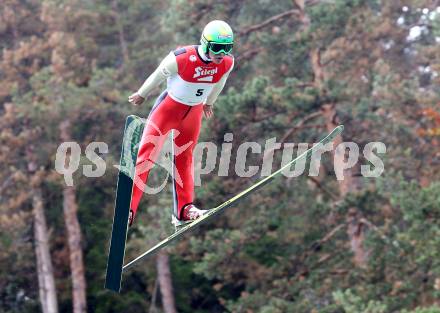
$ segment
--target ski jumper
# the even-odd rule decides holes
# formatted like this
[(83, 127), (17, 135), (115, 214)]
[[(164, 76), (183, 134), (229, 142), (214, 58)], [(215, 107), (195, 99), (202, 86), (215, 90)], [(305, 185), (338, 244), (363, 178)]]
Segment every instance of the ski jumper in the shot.
[(170, 53), (156, 70), (145, 82), (137, 93), (143, 97), (167, 77), (167, 88), (158, 98), (149, 114), (143, 133), (138, 152), (130, 208), (135, 216), (143, 191), (142, 187), (146, 184), (150, 170), (157, 158), (168, 133), (172, 130), (177, 130), (177, 135), (174, 139), (173, 156), (174, 165), (173, 186), (174, 214), (179, 220), (183, 206), (194, 202), (194, 178), (193, 151), (198, 140), (203, 113), (203, 104), (212, 105), (221, 91), (229, 74), (233, 67), (234, 61), (232, 56), (226, 55), (220, 64), (216, 64), (208, 59), (199, 46), (187, 46)]

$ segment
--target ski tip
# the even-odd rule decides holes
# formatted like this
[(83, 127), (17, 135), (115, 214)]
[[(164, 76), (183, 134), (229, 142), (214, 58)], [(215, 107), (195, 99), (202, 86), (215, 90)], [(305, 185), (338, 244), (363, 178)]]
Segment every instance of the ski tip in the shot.
[(335, 128), (332, 132), (333, 136), (339, 135), (344, 129), (344, 125), (341, 124), (336, 127)]

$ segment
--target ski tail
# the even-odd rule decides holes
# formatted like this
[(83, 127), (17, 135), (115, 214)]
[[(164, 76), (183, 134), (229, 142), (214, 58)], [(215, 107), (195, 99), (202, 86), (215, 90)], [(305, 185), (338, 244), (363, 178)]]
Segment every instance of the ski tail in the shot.
[(113, 223), (110, 244), (106, 273), (105, 288), (117, 292), (121, 290), (122, 269), (125, 253), (125, 248), (127, 236), (129, 211), (133, 184), (134, 171), (136, 162), (138, 147), (142, 134), (144, 124), (142, 119), (133, 115), (129, 115), (126, 120), (120, 161), (114, 213)]

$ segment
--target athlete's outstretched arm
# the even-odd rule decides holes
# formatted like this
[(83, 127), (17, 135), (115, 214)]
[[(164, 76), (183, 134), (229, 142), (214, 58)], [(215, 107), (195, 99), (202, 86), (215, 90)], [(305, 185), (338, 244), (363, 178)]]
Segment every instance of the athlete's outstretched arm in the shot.
[(177, 64), (175, 56), (171, 51), (162, 61), (158, 67), (146, 80), (136, 93), (129, 96), (129, 102), (135, 105), (141, 104), (149, 93), (167, 78), (172, 75), (177, 73)]

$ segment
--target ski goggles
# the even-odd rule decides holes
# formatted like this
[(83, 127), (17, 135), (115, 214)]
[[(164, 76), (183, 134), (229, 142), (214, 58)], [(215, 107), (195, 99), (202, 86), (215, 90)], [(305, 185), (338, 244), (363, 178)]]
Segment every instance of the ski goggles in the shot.
[(221, 54), (219, 53), (229, 54), (232, 50), (233, 46), (232, 42), (231, 44), (222, 44), (210, 42), (208, 44), (208, 49), (215, 54)]

